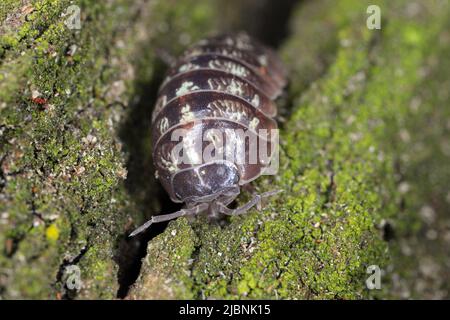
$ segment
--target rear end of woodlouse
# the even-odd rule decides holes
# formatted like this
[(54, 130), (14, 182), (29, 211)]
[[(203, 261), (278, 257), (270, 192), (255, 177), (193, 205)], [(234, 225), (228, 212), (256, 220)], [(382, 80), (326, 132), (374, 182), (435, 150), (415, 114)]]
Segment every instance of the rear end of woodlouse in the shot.
[(171, 65), (158, 93), (158, 97), (152, 116), (152, 153), (157, 177), (174, 202), (185, 203), (186, 207), (174, 213), (156, 216), (134, 231), (130, 237), (144, 230), (153, 223), (169, 220), (180, 216), (192, 215), (206, 210), (211, 217), (220, 214), (232, 215), (241, 214), (260, 202), (261, 198), (276, 192), (269, 192), (255, 196), (246, 204), (236, 209), (226, 207), (240, 194), (240, 187), (247, 184), (262, 175), (268, 168), (277, 146), (277, 124), (274, 118), (277, 112), (274, 101), (281, 93), (286, 83), (286, 72), (281, 62), (273, 51), (243, 33), (233, 35), (222, 35), (202, 40), (184, 52), (182, 56)]

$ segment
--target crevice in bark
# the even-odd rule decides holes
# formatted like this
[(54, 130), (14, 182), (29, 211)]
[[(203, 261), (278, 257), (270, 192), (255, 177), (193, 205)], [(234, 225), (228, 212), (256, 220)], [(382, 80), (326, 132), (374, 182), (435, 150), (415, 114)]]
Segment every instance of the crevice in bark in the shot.
[(335, 173), (333, 167), (333, 159), (329, 159), (327, 165), (327, 166), (329, 173), (329, 184), (328, 184), (324, 195), (325, 199), (322, 205), (322, 209), (324, 209), (329, 206), (330, 206), (333, 201), (334, 203), (334, 194), (336, 186), (334, 181)]
[[(120, 128), (120, 135), (129, 155), (127, 163), (128, 175), (125, 185), (127, 191), (134, 200), (134, 207), (144, 219), (135, 222), (134, 227), (155, 215), (170, 213), (179, 210), (181, 206), (172, 202), (159, 183), (154, 181), (154, 169), (150, 151), (151, 113), (157, 98), (157, 92), (166, 68), (162, 61), (155, 61), (155, 75), (149, 83), (136, 83), (138, 102), (131, 103), (129, 116)], [(142, 261), (146, 254), (148, 241), (165, 231), (168, 222), (153, 225), (142, 233), (130, 239), (127, 235), (133, 230), (132, 228), (118, 237), (118, 249), (116, 260), (119, 266), (118, 279), (119, 283), (118, 298), (125, 298), (131, 285), (133, 285), (139, 275)], [(159, 204), (159, 212), (152, 211), (155, 203)]]
[[(162, 222), (153, 225), (142, 233), (132, 238), (128, 236), (132, 229), (130, 229), (127, 233), (120, 236), (117, 257), (116, 255), (116, 260), (119, 266), (118, 276), (119, 288), (117, 292), (117, 298), (124, 299), (128, 294), (129, 289), (135, 282), (139, 276), (142, 263), (142, 259), (146, 256), (148, 244), (153, 238), (164, 232), (169, 222)], [(161, 213), (157, 214), (171, 213), (180, 209), (180, 205), (172, 203), (169, 198), (161, 194), (166, 191), (158, 189), (157, 193), (161, 195), (157, 198), (162, 201), (162, 199), (166, 198), (165, 202), (161, 202)]]
[[(2, 156), (0, 160), (0, 193), (2, 193), (4, 188), (6, 185), (6, 177), (5, 173), (3, 169), (3, 163), (6, 158), (7, 154), (6, 154)], [(0, 130), (2, 129), (0, 126)]]
[[(278, 48), (289, 35), (289, 25), (290, 17), (293, 12), (295, 7), (300, 3), (306, 0), (283, 0), (277, 1), (265, 0), (249, 1), (241, 3), (236, 3), (236, 1), (230, 1), (231, 8), (230, 9), (231, 16), (233, 15), (234, 10), (238, 10), (237, 17), (238, 20), (230, 23), (226, 21), (229, 25), (224, 27), (230, 32), (239, 30), (243, 30), (262, 42), (274, 48)], [(225, 19), (233, 20), (232, 16)]]

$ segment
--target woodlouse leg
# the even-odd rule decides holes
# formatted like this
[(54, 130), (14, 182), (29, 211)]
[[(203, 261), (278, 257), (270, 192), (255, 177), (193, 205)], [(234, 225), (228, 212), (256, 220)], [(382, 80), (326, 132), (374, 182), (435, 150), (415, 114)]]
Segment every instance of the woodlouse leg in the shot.
[(282, 189), (278, 189), (276, 190), (268, 191), (261, 194), (261, 197), (264, 198), (272, 196), (282, 192), (284, 191)]
[(251, 201), (240, 207), (235, 209), (231, 209), (227, 207), (221, 203), (218, 203), (219, 208), (220, 212), (226, 215), (239, 215), (245, 213), (251, 208), (261, 201), (261, 196), (259, 195), (255, 195)]
[(149, 227), (154, 223), (157, 223), (171, 220), (182, 216), (198, 214), (198, 213), (207, 209), (209, 204), (203, 203), (200, 204), (194, 207), (187, 209), (182, 209), (176, 212), (169, 214), (160, 215), (156, 216), (152, 216), (152, 218), (136, 229), (128, 236), (132, 237), (140, 233)]
[[(266, 192), (262, 194), (261, 193), (261, 198), (264, 198), (272, 196), (277, 194), (283, 191), (284, 190), (279, 189), (278, 190), (274, 190)], [(253, 195), (257, 195), (256, 190), (254, 186), (250, 184), (246, 185), (245, 184), (242, 188)], [(260, 211), (262, 209), (261, 202), (260, 200), (256, 205), (258, 211)]]
[[(261, 199), (264, 198), (272, 196), (282, 192), (284, 191), (280, 189), (277, 190), (274, 190), (266, 192), (261, 194)], [(256, 204), (258, 212), (259, 211), (263, 210), (262, 209), (261, 201)]]
[(238, 208), (234, 209), (230, 209), (223, 204), (222, 203), (218, 203), (219, 211), (224, 214), (229, 215), (238, 215), (246, 213), (246, 212), (254, 206), (260, 204), (261, 200), (266, 197), (272, 196), (281, 192), (283, 191), (281, 190), (272, 190), (274, 191), (269, 191), (264, 193), (260, 195), (255, 195), (249, 202), (242, 206)]

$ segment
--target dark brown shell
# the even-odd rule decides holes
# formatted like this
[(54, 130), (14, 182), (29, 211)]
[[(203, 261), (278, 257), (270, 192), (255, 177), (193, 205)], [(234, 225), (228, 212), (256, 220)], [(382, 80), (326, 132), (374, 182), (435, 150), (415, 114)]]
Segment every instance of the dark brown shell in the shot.
[[(201, 41), (186, 51), (170, 69), (159, 91), (159, 96), (152, 117), (153, 158), (158, 178), (174, 202), (183, 202), (186, 194), (201, 196), (206, 192), (212, 192), (208, 184), (217, 184), (220, 179), (236, 181), (240, 185), (246, 184), (261, 175), (267, 163), (238, 164), (232, 169), (227, 163), (218, 161), (209, 163), (178, 163), (171, 153), (180, 141), (172, 141), (174, 133), (183, 132), (182, 139), (192, 139), (184, 141), (197, 141), (198, 136), (210, 129), (214, 129), (220, 132), (239, 129), (248, 132), (248, 139), (242, 139), (246, 157), (252, 138), (261, 137), (259, 129), (277, 129), (277, 124), (273, 118), (276, 114), (276, 106), (273, 101), (281, 92), (286, 83), (286, 73), (281, 63), (273, 51), (255, 41), (245, 34), (218, 36)], [(192, 147), (188, 152), (192, 159), (201, 159), (210, 142), (200, 141), (196, 148)], [(272, 154), (275, 147), (270, 133), (266, 138), (269, 153)], [(234, 143), (228, 136), (222, 143)], [(202, 180), (202, 187), (196, 186)], [(200, 177), (200, 170), (204, 176)]]

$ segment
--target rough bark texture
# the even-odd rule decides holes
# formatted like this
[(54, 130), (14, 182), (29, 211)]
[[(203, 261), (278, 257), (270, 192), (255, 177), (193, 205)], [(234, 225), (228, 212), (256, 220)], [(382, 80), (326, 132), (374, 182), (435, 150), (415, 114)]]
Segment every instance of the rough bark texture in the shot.
[[(282, 2), (276, 11), (269, 1), (175, 1), (143, 0), (77, 1), (55, 0), (3, 1), (0, 5), (0, 242), (0, 298), (118, 298), (141, 299), (166, 298), (367, 298), (450, 297), (449, 274), (450, 221), (448, 216), (450, 169), (449, 99), (450, 9), (448, 1), (362, 1), (358, 0)], [(245, 29), (270, 44), (280, 45), (279, 52), (290, 71), (290, 84), (279, 104), (282, 117), (280, 175), (260, 178), (254, 185), (258, 191), (280, 189), (285, 192), (266, 201), (263, 211), (251, 210), (246, 216), (234, 217), (219, 225), (208, 223), (204, 216), (189, 222), (185, 217), (156, 227), (136, 239), (127, 239), (125, 235), (151, 215), (176, 209), (154, 179), (150, 155), (150, 114), (165, 67), (155, 53), (161, 49), (175, 55), (188, 44), (213, 32)], [(381, 290), (369, 291), (366, 287), (366, 267), (378, 264), (384, 271)], [(66, 10), (72, 3), (81, 7), (81, 30), (70, 30), (64, 23)], [(381, 6), (382, 30), (369, 30), (366, 26), (368, 4)], [(72, 265), (80, 267), (81, 290), (71, 289), (67, 286)], [(271, 30), (256, 21), (270, 21), (270, 14), (276, 15)]]

